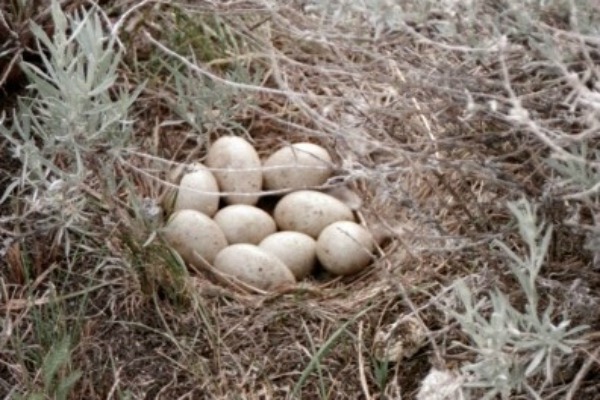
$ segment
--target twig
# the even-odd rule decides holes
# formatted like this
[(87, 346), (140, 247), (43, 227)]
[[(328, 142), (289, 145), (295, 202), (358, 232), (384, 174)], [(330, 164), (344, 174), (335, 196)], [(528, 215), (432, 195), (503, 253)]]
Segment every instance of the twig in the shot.
[(165, 53), (179, 60), (192, 70), (201, 75), (207, 77), (216, 82), (218, 82), (237, 89), (252, 91), (262, 93), (266, 93), (289, 96), (295, 96), (314, 99), (331, 99), (333, 96), (326, 96), (288, 91), (268, 88), (260, 86), (245, 84), (224, 79), (206, 70), (191, 62), (186, 58), (175, 52), (156, 40), (151, 34), (146, 31), (143, 33), (149, 41)]
[(580, 369), (575, 377), (571, 386), (569, 390), (566, 395), (565, 400), (573, 400), (573, 399), (583, 380), (594, 362), (600, 364), (599, 356), (600, 354), (600, 348), (596, 348), (596, 349), (585, 362)]
[(364, 322), (360, 321), (358, 327), (358, 353), (359, 373), (359, 377), (362, 389), (366, 400), (371, 400), (371, 396), (369, 392), (368, 385), (366, 379), (365, 373), (364, 362), (362, 355), (363, 333), (363, 323)]

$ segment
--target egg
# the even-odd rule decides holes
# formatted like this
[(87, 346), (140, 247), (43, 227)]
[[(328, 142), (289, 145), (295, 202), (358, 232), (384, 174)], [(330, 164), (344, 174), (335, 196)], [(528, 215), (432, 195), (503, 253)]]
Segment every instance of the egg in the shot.
[(217, 212), (219, 204), (219, 190), (217, 182), (213, 174), (203, 165), (198, 163), (193, 166), (193, 170), (183, 175), (179, 184), (179, 188), (175, 202), (174, 210), (193, 209), (199, 211), (209, 216), (213, 216)]
[(209, 149), (205, 162), (208, 167), (212, 169), (218, 183), (221, 192), (236, 193), (240, 194), (227, 195), (224, 200), (229, 204), (240, 204), (255, 205), (258, 201), (263, 181), (260, 158), (252, 145), (243, 138), (234, 136), (224, 136), (215, 141)]
[[(172, 215), (167, 224), (162, 230), (166, 242), (177, 251), (185, 261), (191, 264), (200, 265), (212, 264), (217, 254), (228, 244), (224, 234), (218, 225), (208, 216), (198, 211), (189, 209), (184, 209), (176, 212)], [(194, 255), (194, 251), (203, 258), (200, 259)]]
[(316, 251), (317, 257), (322, 266), (328, 271), (336, 275), (348, 275), (356, 273), (368, 266), (372, 259), (372, 253), (375, 247), (375, 243), (373, 238), (369, 231), (357, 223), (348, 221), (339, 221), (328, 226), (322, 231), (317, 240)]
[(284, 263), (275, 256), (260, 248), (255, 245), (247, 244), (233, 244), (222, 250), (216, 257), (214, 264), (215, 269), (227, 275), (229, 275), (253, 287), (264, 290), (272, 290), (282, 286), (294, 284), (296, 281), (293, 274)]
[(342, 202), (331, 196), (317, 191), (301, 190), (289, 194), (283, 197), (277, 204), (274, 211), (274, 218), (280, 230), (298, 231), (306, 234), (314, 238), (318, 236), (325, 227), (337, 221), (347, 220), (348, 221), (354, 221), (354, 216), (352, 210)]
[(316, 265), (316, 241), (311, 237), (301, 232), (287, 231), (281, 231), (268, 236), (260, 242), (259, 247), (264, 250), (278, 257), (291, 271), (297, 280), (301, 280), (310, 274)]
[(269, 214), (261, 209), (249, 205), (239, 204), (228, 206), (222, 209), (214, 216), (214, 220), (219, 226), (224, 233), (229, 244), (244, 243), (256, 244), (260, 243), (263, 239), (277, 230), (275, 222)]
[(296, 189), (318, 186), (324, 184), (332, 174), (332, 160), (327, 150), (319, 145), (304, 142), (290, 145), (284, 147), (272, 154), (263, 164), (263, 176), (265, 188), (271, 190)]

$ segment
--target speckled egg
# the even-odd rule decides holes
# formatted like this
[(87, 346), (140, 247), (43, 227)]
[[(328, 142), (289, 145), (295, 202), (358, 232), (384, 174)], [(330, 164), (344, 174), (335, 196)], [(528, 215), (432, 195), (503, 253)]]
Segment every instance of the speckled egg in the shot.
[(342, 202), (333, 197), (323, 193), (315, 191), (302, 190), (285, 195), (277, 204), (274, 211), (274, 218), (280, 230), (295, 231), (304, 233), (316, 239), (324, 228), (334, 222), (343, 220), (350, 221), (354, 221), (354, 216), (352, 210)]

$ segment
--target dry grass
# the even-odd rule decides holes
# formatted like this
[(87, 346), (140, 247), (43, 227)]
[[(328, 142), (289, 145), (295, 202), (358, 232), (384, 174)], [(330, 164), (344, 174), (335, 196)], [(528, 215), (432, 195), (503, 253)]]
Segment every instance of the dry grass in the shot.
[[(538, 284), (543, 305), (553, 301), (556, 318), (567, 312), (574, 325), (588, 324), (587, 339), (557, 370), (552, 383), (534, 382), (542, 398), (598, 398), (600, 390), (593, 377), (598, 371), (600, 273), (593, 266), (594, 251), (584, 248), (599, 212), (596, 195), (565, 200), (573, 191), (561, 184), (545, 160), (558, 151), (550, 145), (582, 133), (585, 126), (583, 110), (570, 108), (566, 99), (575, 92), (564, 71), (589, 72), (590, 90), (597, 84), (598, 35), (573, 34), (561, 9), (546, 9), (528, 32), (504, 2), (481, 1), (470, 14), (452, 5), (406, 13), (401, 21), (388, 9), (389, 22), (370, 20), (364, 11), (324, 19), (300, 4), (257, 0), (170, 5), (149, 1), (133, 9), (134, 2), (108, 2), (104, 7), (111, 18), (127, 17), (119, 33), (126, 49), (118, 86), (132, 87), (146, 81), (146, 87), (134, 106), (134, 140), (115, 161), (113, 186), (103, 181), (103, 170), (91, 160), (85, 191), (94, 204), (89, 218), (93, 234), (79, 250), (71, 273), (52, 229), (36, 232), (36, 219), (14, 195), (0, 207), (2, 251), (0, 286), (0, 395), (5, 398), (47, 390), (42, 380), (44, 356), (60, 338), (68, 334), (74, 342), (68, 361), (57, 370), (63, 380), (71, 370), (83, 373), (68, 398), (309, 399), (413, 399), (431, 367), (454, 371), (474, 357), (471, 351), (454, 343), (472, 344), (445, 307), (459, 307), (451, 286), (463, 277), (477, 296), (497, 287), (518, 304), (525, 302), (512, 275), (507, 273), (507, 257), (490, 244), (498, 238), (519, 252), (525, 248), (505, 203), (525, 197), (538, 204), (540, 216), (554, 225), (552, 244)], [(158, 199), (164, 192), (164, 181), (174, 165), (203, 157), (210, 141), (229, 132), (247, 136), (264, 155), (283, 142), (309, 140), (329, 147), (338, 164), (338, 183), (350, 186), (362, 197), (361, 217), (382, 240), (379, 259), (361, 276), (332, 280), (322, 275), (283, 292), (261, 295), (217, 283), (206, 274), (185, 272), (144, 223), (138, 207), (144, 197)], [(19, 170), (7, 141), (0, 138), (0, 196)], [(400, 358), (387, 360), (384, 354), (400, 342), (412, 346), (406, 335), (408, 325), (423, 329), (426, 340)], [(184, 83), (193, 77), (200, 83), (187, 94), (215, 98), (187, 100), (177, 90), (171, 67), (181, 72)], [(538, 125), (519, 124), (511, 115), (517, 97)], [(563, 65), (553, 61), (533, 37), (547, 37), (548, 47), (565, 56)], [(1, 86), (5, 97), (18, 95), (18, 85)], [(590, 134), (588, 146), (597, 151), (597, 133)], [(510, 34), (504, 44), (493, 27)], [(548, 144), (548, 132), (563, 132)]]

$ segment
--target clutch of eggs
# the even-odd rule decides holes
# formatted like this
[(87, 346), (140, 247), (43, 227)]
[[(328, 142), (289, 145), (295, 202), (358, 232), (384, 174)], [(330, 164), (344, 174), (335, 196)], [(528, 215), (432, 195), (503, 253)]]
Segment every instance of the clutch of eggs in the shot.
[[(215, 141), (209, 149), (204, 164), (195, 163), (178, 178), (178, 191), (172, 202), (173, 213), (162, 230), (164, 239), (187, 263), (206, 266), (211, 265), (219, 272), (260, 290), (271, 290), (292, 284), (308, 276), (318, 264), (333, 275), (349, 275), (361, 271), (371, 263), (375, 242), (370, 232), (355, 221), (353, 210), (337, 198), (314, 189), (326, 183), (333, 173), (332, 159), (326, 148), (310, 143), (298, 143), (285, 146), (273, 153), (262, 163), (253, 145), (241, 137), (225, 136)], [(263, 190), (287, 192), (277, 203), (272, 216), (256, 206)], [(220, 203), (226, 204), (219, 210)]]

